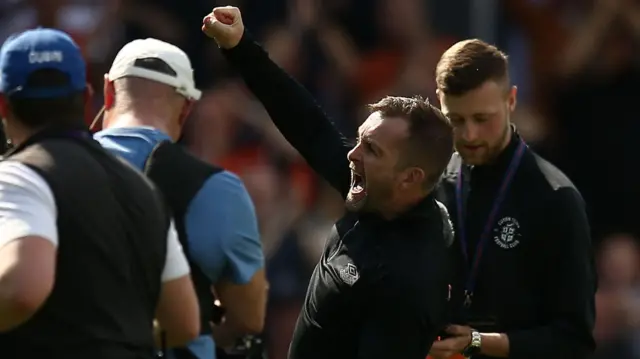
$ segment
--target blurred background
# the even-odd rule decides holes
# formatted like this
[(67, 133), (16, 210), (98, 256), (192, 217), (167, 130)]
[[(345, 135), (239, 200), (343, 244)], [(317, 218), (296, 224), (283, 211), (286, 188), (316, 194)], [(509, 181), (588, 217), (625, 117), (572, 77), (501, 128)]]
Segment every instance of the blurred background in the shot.
[[(594, 358), (640, 358), (640, 253), (639, 248), (640, 220), (636, 206), (640, 199), (640, 157), (637, 149), (640, 127), (636, 105), (640, 103), (639, 47), (640, 33), (640, 1), (631, 0), (187, 0), (0, 0), (0, 42), (12, 33), (40, 25), (59, 28), (71, 34), (84, 50), (91, 82), (99, 95), (103, 76), (120, 47), (134, 38), (155, 37), (183, 48), (192, 58), (197, 84), (204, 94), (188, 124), (187, 138), (193, 152), (204, 159), (228, 168), (242, 177), (255, 202), (261, 228), (271, 285), (267, 329), (269, 353), (271, 359), (284, 359), (309, 276), (321, 252), (326, 233), (343, 208), (340, 197), (317, 178), (271, 124), (261, 105), (254, 100), (226, 65), (213, 42), (200, 33), (201, 20), (214, 6), (233, 5), (241, 7), (246, 25), (269, 51), (273, 59), (309, 88), (344, 133), (350, 137), (364, 117), (363, 107), (384, 95), (423, 95), (435, 101), (433, 72), (439, 56), (452, 43), (473, 36), (497, 45), (510, 55), (511, 77), (519, 89), (518, 111), (513, 118), (524, 138), (543, 156), (561, 168), (574, 181), (588, 203), (600, 277), (596, 334), (600, 346)], [(103, 103), (97, 95), (94, 114)]]

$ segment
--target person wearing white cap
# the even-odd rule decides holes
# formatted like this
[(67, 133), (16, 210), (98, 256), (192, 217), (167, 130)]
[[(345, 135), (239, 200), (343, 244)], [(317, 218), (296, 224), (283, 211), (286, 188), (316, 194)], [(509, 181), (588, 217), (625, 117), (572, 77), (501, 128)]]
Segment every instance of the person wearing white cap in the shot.
[[(187, 55), (179, 48), (166, 42), (151, 38), (135, 40), (124, 46), (117, 55), (107, 76), (107, 85), (116, 80), (127, 77), (135, 77), (149, 80), (172, 87), (175, 91), (189, 101), (198, 101), (201, 96), (201, 91), (196, 88), (190, 61)], [(165, 69), (151, 68), (139, 65), (146, 60), (150, 61), (160, 60), (166, 64)]]
[[(261, 332), (264, 324), (267, 288), (264, 270), (264, 258), (253, 204), (244, 185), (238, 177), (222, 169), (199, 160), (175, 143), (181, 137), (183, 125), (195, 102), (200, 99), (201, 93), (195, 86), (191, 63), (187, 55), (176, 46), (156, 39), (149, 38), (131, 41), (119, 51), (105, 80), (104, 90), (105, 112), (102, 130), (94, 136), (104, 147), (113, 151), (147, 174), (163, 192), (174, 216), (180, 239), (189, 261), (201, 308), (201, 336), (185, 348), (174, 348), (167, 353), (170, 358), (215, 358), (215, 344), (223, 347), (243, 335)], [(212, 328), (209, 322), (215, 322), (213, 303), (215, 299), (212, 287), (226, 312), (224, 323)]]

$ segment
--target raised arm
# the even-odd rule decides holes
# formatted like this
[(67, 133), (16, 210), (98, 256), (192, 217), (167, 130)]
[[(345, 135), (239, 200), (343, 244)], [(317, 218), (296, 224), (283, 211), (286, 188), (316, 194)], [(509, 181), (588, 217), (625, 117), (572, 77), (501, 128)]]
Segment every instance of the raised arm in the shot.
[(205, 18), (202, 29), (210, 37), (214, 38), (223, 51), (226, 58), (240, 74), (251, 91), (263, 105), (278, 128), (284, 136), (300, 153), (314, 170), (326, 180), (345, 197), (348, 191), (350, 178), (347, 154), (351, 147), (335, 127), (307, 90), (271, 60), (263, 48), (254, 41), (244, 27), (239, 9), (232, 7), (216, 8)]

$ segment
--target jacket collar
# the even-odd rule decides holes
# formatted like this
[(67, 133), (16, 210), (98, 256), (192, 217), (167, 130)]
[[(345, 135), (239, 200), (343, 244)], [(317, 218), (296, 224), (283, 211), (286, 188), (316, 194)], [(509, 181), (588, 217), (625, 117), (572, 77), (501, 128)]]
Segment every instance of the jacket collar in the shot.
[(506, 171), (517, 148), (521, 138), (514, 125), (511, 130), (511, 138), (509, 143), (491, 163), (473, 166), (466, 166), (470, 171), (472, 177), (476, 176), (485, 177), (483, 176), (502, 175), (505, 170)]
[(413, 206), (397, 217), (391, 220), (384, 219), (382, 216), (377, 213), (363, 213), (359, 215), (360, 221), (367, 222), (384, 223), (388, 225), (393, 225), (400, 224), (417, 219), (424, 219), (429, 217), (438, 210), (438, 206), (435, 203), (435, 190), (428, 195)]

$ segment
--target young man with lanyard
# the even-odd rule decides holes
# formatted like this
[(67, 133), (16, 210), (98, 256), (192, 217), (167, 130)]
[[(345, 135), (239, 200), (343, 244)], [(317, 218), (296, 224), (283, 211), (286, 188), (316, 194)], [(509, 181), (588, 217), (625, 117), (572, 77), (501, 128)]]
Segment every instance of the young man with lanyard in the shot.
[(478, 40), (467, 40), (455, 44), (442, 55), (436, 70), (437, 91), (443, 112), (453, 121), (456, 152), (452, 158), (439, 191), (440, 198), (449, 208), (457, 232), (457, 244), (452, 246), (457, 263), (457, 273), (452, 284), (453, 324), (446, 328), (446, 334), (433, 344), (430, 355), (433, 359), (448, 358), (457, 354), (475, 358), (506, 357), (518, 359), (586, 358), (594, 348), (592, 333), (595, 317), (594, 298), (596, 286), (589, 227), (582, 198), (568, 178), (551, 164), (538, 156), (526, 145), (511, 123), (510, 116), (516, 105), (516, 86), (510, 86), (507, 56), (495, 47)]

